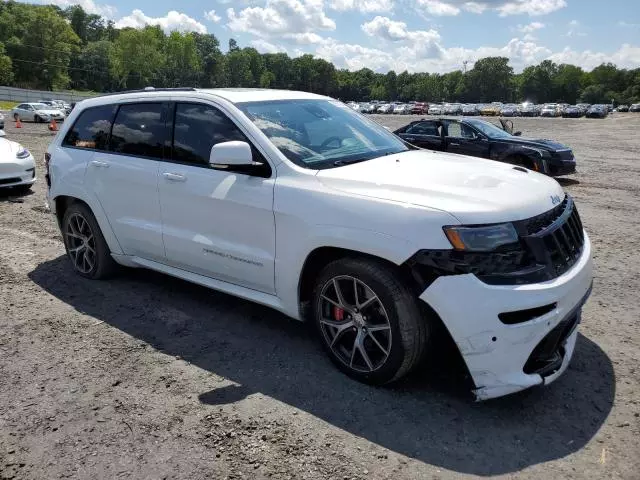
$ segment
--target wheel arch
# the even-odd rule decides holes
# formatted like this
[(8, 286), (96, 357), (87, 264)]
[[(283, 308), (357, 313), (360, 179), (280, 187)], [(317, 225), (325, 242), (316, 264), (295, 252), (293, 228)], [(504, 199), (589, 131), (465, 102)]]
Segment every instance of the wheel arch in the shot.
[(70, 195), (58, 195), (51, 200), (54, 202), (56, 218), (60, 229), (62, 229), (62, 224), (65, 213), (70, 206), (76, 203), (85, 205), (91, 212), (94, 216), (112, 254), (123, 254), (122, 250), (116, 237), (106, 216), (102, 210), (100, 205), (96, 206), (76, 196)]
[(419, 295), (419, 285), (412, 275), (411, 269), (405, 264), (398, 265), (387, 259), (371, 254), (345, 248), (330, 246), (323, 246), (316, 248), (307, 255), (302, 267), (298, 282), (298, 298), (301, 309), (301, 318), (305, 320), (308, 303), (311, 299), (315, 280), (323, 269), (332, 262), (344, 258), (350, 258), (367, 259), (380, 264), (383, 264), (393, 270), (400, 278), (403, 282)]

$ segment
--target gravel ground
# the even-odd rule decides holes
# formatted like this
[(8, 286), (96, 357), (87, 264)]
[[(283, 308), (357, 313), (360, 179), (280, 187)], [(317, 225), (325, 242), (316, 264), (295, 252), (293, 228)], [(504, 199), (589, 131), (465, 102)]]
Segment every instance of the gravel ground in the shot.
[[(393, 388), (372, 388), (354, 382), (335, 371), (306, 327), (262, 307), (145, 270), (126, 271), (110, 282), (91, 282), (75, 276), (63, 255), (63, 246), (53, 218), (44, 211), (45, 191), (41, 158), (51, 135), (43, 125), (25, 124), (21, 131), (7, 124), (7, 136), (24, 144), (37, 156), (40, 179), (30, 195), (15, 199), (7, 192), (0, 194), (0, 478), (40, 479), (67, 478), (221, 479), (225, 478), (330, 479), (405, 479), (486, 476), (529, 478), (638, 478), (640, 451), (639, 293), (640, 289), (640, 163), (640, 115), (614, 114), (605, 120), (515, 119), (516, 126), (526, 136), (558, 139), (574, 148), (580, 172), (562, 183), (577, 201), (594, 246), (596, 271), (593, 296), (586, 306), (574, 361), (564, 376), (553, 385), (485, 403), (473, 403), (459, 386), (461, 375), (454, 370), (428, 375), (420, 372)], [(375, 117), (390, 128), (404, 124), (410, 117)]]

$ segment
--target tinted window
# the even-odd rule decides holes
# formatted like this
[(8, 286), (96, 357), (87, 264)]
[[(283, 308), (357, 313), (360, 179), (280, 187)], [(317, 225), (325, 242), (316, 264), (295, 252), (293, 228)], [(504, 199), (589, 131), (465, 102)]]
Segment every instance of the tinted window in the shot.
[(111, 150), (116, 153), (157, 158), (162, 158), (164, 145), (168, 138), (163, 114), (164, 108), (161, 103), (144, 103), (140, 104), (129, 104), (121, 105), (113, 125), (111, 140)]
[(437, 122), (431, 121), (427, 121), (425, 122), (420, 122), (413, 125), (407, 129), (406, 133), (416, 135), (423, 135), (440, 136), (440, 126)]
[(117, 106), (102, 106), (88, 109), (82, 112), (77, 120), (65, 137), (63, 145), (81, 148), (85, 148), (101, 150), (106, 150), (114, 114)]
[(246, 137), (229, 118), (217, 109), (209, 106), (196, 104), (177, 104), (176, 108), (172, 159), (178, 161), (197, 164), (208, 165), (212, 146), (219, 143), (229, 141), (247, 141)]
[(25, 104), (21, 104), (17, 106), (16, 109), (20, 109), (24, 110), (27, 109), (27, 105)]

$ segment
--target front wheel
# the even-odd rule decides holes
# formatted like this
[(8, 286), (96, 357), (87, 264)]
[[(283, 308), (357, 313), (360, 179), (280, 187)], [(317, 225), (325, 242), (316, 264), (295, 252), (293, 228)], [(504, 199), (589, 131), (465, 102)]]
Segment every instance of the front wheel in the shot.
[(426, 319), (422, 317), (415, 295), (408, 289), (391, 268), (375, 261), (345, 258), (329, 264), (318, 277), (313, 296), (313, 312), (315, 324), (324, 347), (334, 364), (346, 374), (362, 382), (375, 385), (382, 385), (399, 379), (411, 371), (423, 357), (429, 336), (429, 331)]

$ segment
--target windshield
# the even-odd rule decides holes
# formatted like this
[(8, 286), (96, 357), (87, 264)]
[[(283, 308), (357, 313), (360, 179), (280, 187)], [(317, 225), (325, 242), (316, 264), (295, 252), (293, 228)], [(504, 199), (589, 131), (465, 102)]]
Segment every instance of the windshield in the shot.
[(407, 151), (408, 147), (397, 137), (376, 123), (367, 119), (339, 101), (320, 99), (314, 100), (285, 100), (241, 103), (237, 105), (289, 160), (305, 168), (318, 169), (329, 168), (371, 159), (385, 155)]
[(471, 125), (484, 134), (488, 137), (496, 139), (505, 138), (509, 138), (513, 136), (502, 129), (491, 123), (479, 120), (475, 120), (471, 119), (466, 122)]

